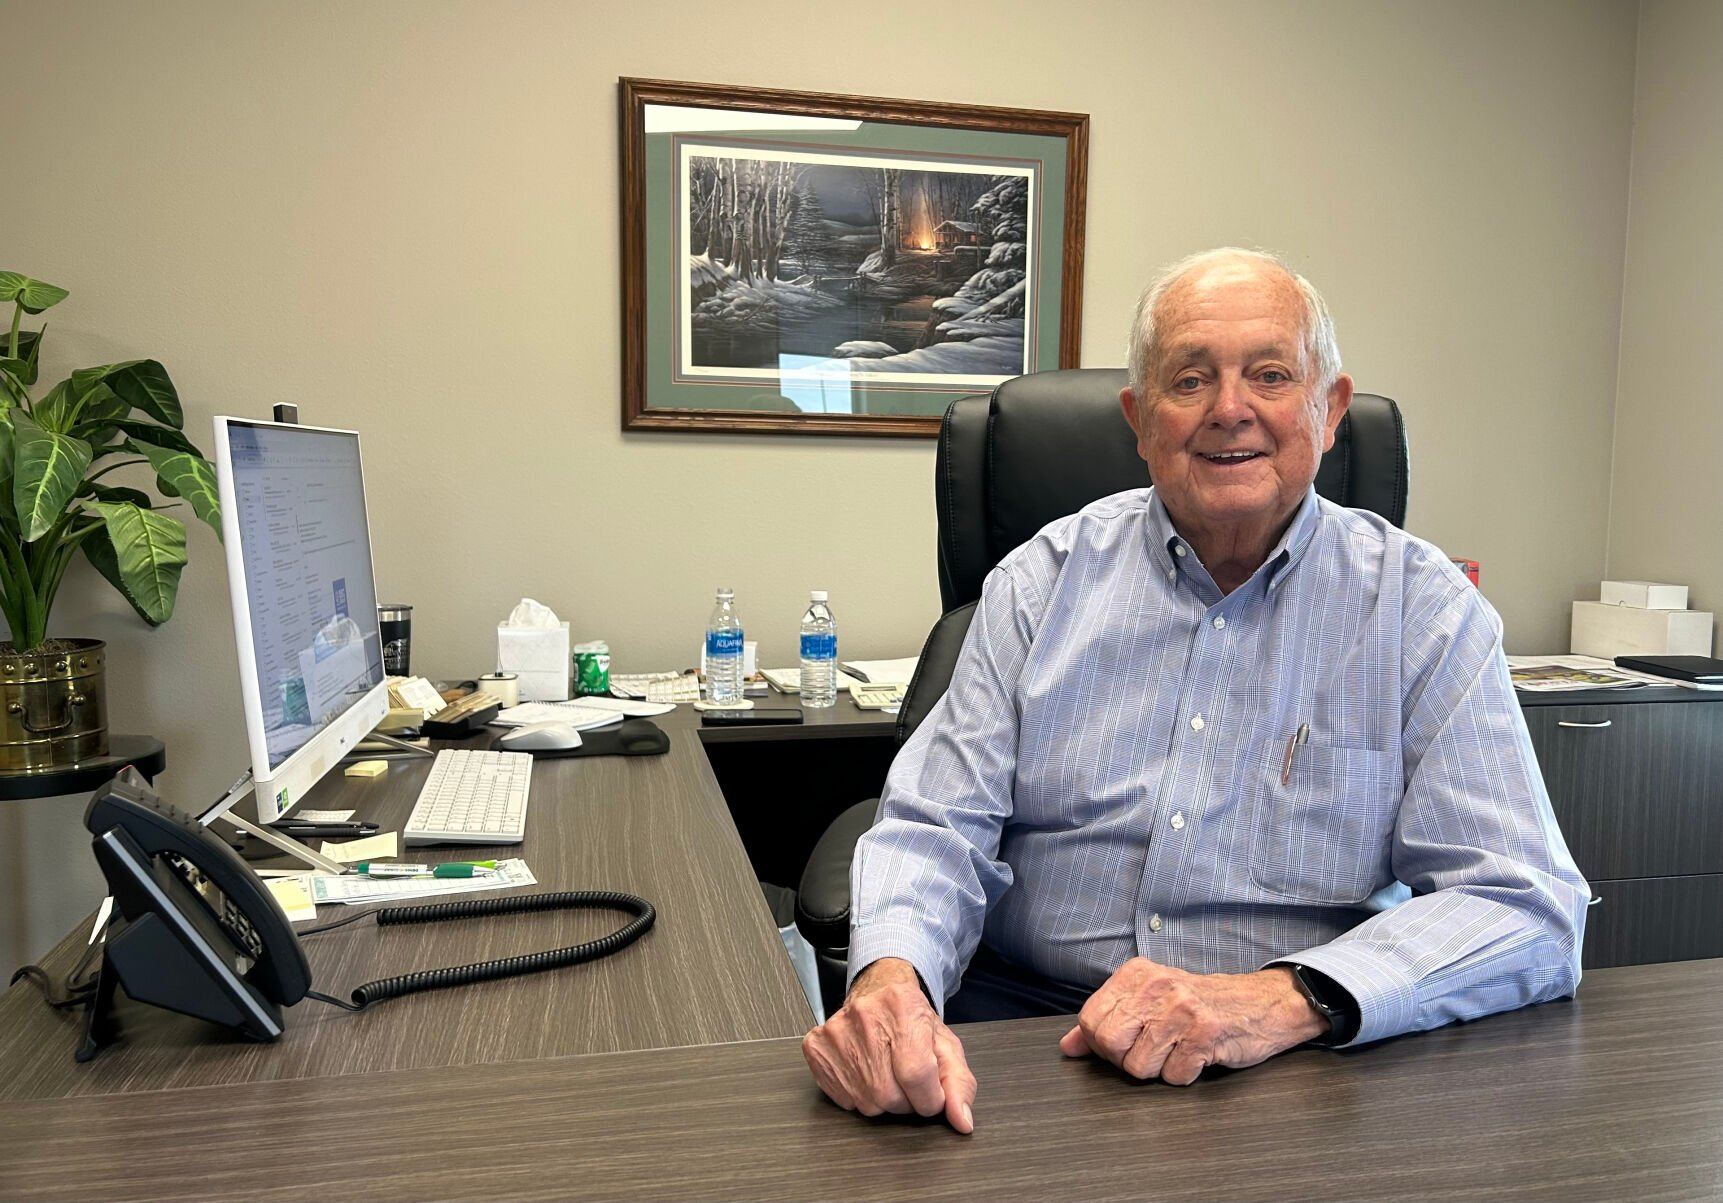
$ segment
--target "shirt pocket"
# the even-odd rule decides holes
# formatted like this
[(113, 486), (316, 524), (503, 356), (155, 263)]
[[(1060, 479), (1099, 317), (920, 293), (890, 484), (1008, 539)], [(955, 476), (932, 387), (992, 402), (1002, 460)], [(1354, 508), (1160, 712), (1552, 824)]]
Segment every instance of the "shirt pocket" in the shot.
[(1346, 905), (1360, 903), (1389, 880), (1391, 833), (1403, 793), (1403, 772), (1399, 755), (1370, 749), (1328, 745), (1312, 740), (1297, 748), (1287, 783), (1282, 785), (1287, 739), (1281, 736), (1262, 746), (1253, 778), (1255, 797), (1252, 815), (1251, 876), (1257, 886), (1283, 898), (1308, 903)]

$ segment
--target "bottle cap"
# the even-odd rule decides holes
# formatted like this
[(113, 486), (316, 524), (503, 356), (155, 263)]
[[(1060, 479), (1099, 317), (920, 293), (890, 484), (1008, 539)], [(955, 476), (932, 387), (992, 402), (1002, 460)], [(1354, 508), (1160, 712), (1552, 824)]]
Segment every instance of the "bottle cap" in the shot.
[(828, 599), (828, 595), (826, 590), (810, 590), (810, 601), (818, 603), (825, 603)]
[(733, 598), (733, 592), (730, 588), (724, 587), (719, 587), (716, 594), (720, 598)]

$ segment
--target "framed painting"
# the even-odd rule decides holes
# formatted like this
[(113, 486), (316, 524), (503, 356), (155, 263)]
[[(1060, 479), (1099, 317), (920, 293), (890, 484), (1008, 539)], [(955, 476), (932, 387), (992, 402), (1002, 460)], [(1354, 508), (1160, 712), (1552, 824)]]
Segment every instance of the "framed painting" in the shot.
[(1078, 365), (1088, 117), (1078, 114), (622, 78), (623, 429), (932, 437), (949, 402), (1023, 373)]

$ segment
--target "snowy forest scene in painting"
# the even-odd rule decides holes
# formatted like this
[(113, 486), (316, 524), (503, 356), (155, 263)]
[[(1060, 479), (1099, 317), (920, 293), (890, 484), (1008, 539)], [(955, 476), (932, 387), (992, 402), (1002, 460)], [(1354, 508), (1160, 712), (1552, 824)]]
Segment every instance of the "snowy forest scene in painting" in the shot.
[(994, 165), (978, 171), (945, 164), (822, 154), (770, 154), (688, 147), (681, 158), (682, 225), (687, 274), (681, 296), (683, 325), (682, 370), (694, 375), (773, 376), (790, 359), (846, 361), (852, 379), (928, 380), (951, 384), (991, 382), (1026, 372), (1026, 299), (1032, 295), (1030, 229), (1032, 174)]

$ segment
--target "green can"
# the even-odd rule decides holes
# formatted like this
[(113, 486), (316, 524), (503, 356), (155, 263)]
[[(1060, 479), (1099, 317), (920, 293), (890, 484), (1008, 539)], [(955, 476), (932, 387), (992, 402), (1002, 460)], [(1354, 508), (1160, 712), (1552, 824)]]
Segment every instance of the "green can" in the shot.
[(610, 692), (609, 670), (611, 661), (610, 651), (606, 642), (601, 640), (578, 644), (572, 650), (575, 691), (575, 696), (608, 696)]

